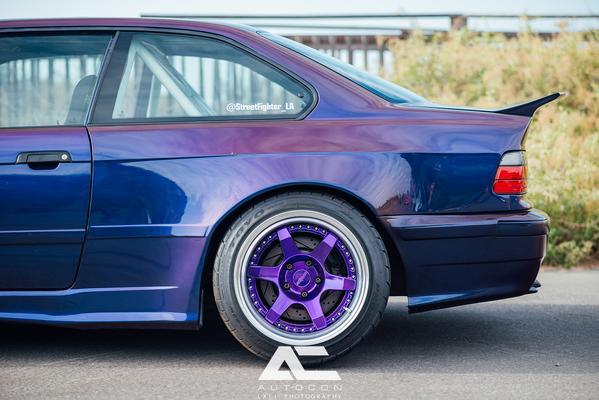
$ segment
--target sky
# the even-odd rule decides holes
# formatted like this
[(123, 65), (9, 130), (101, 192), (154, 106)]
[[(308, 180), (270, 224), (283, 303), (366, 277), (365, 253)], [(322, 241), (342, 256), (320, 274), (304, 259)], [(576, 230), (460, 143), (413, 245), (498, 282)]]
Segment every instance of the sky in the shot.
[(217, 1), (183, 0), (20, 0), (0, 0), (0, 19), (51, 17), (78, 17), (113, 16), (134, 17), (144, 13), (168, 13), (223, 14), (227, 13), (248, 14), (252, 13), (261, 14), (276, 13), (274, 14), (311, 13), (317, 14), (330, 13), (433, 12), (438, 13), (453, 12), (476, 13), (543, 13), (551, 14), (586, 13), (599, 14), (599, 0), (462, 0), (442, 1), (420, 0), (379, 0), (375, 1), (353, 0), (294, 0), (290, 1), (280, 0), (223, 0)]
[[(428, 13), (549, 14), (599, 14), (599, 0), (461, 0), (443, 1), (421, 0), (291, 0), (222, 0), (216, 1), (186, 0), (0, 0), (0, 19), (44, 18), (53, 17), (136, 17), (142, 14), (275, 14), (380, 13)], [(440, 21), (419, 20), (406, 22), (402, 21), (392, 23), (417, 25), (422, 28), (437, 28), (436, 24), (448, 25), (447, 21)], [(501, 25), (511, 24), (505, 20), (486, 21), (472, 22), (492, 30), (498, 22)], [(389, 20), (379, 21), (371, 20), (363, 23), (385, 26), (391, 24)], [(599, 19), (595, 19), (591, 24), (599, 29)]]

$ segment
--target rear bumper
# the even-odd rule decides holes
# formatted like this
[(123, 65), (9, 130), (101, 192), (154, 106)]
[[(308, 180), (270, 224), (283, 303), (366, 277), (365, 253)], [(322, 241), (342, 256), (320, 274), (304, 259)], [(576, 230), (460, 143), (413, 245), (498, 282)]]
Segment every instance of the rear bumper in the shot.
[(469, 215), (407, 215), (384, 218), (389, 227), (402, 259), (404, 267), (409, 311), (414, 312), (511, 297), (529, 293), (537, 275), (542, 260), (545, 255), (549, 222), (548, 216), (541, 211), (533, 209), (525, 212)]

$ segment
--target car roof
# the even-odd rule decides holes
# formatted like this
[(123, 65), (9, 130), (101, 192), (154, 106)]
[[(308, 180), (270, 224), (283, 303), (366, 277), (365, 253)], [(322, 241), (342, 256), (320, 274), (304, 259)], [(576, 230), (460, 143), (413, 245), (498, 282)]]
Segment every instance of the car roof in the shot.
[(0, 29), (21, 29), (44, 28), (91, 28), (95, 27), (102, 28), (113, 28), (117, 29), (130, 28), (141, 29), (145, 28), (150, 29), (174, 29), (191, 30), (224, 34), (230, 33), (251, 32), (257, 32), (257, 29), (247, 25), (207, 21), (171, 19), (163, 18), (53, 18), (51, 19), (33, 19), (11, 20), (0, 20)]

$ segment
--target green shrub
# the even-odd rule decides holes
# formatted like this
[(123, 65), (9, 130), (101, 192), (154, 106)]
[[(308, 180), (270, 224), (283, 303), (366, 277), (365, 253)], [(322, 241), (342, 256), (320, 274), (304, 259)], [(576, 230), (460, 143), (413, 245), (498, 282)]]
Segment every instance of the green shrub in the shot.
[(529, 198), (535, 206), (547, 212), (551, 218), (551, 229), (546, 263), (568, 267), (592, 259), (596, 260), (599, 252), (599, 32), (561, 32), (548, 41), (529, 32), (523, 32), (516, 38), (508, 39), (498, 34), (478, 34), (464, 30), (434, 35), (430, 40), (418, 33), (405, 40), (394, 40), (389, 44), (394, 56), (393, 74), (389, 78), (437, 103), (462, 105), (492, 108), (522, 102), (557, 91), (567, 91), (570, 96), (539, 109), (527, 135), (526, 147), (529, 161)]

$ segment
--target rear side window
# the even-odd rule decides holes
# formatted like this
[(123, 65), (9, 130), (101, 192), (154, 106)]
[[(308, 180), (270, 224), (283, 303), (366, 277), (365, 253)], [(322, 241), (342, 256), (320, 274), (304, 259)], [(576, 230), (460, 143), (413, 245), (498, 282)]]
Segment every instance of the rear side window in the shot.
[[(120, 78), (113, 88), (116, 93), (112, 101), (101, 103), (103, 109), (108, 103), (110, 110), (96, 110), (95, 122), (141, 122), (155, 120), (185, 120), (204, 119), (213, 120), (271, 118), (293, 118), (303, 113), (312, 104), (312, 95), (309, 89), (293, 77), (239, 48), (221, 40), (209, 37), (174, 34), (142, 33), (121, 34), (121, 39), (129, 42), (126, 48), (120, 42), (118, 48), (122, 55), (121, 67), (111, 66), (110, 71), (121, 70)], [(102, 88), (103, 92), (110, 93), (110, 88)]]
[(100, 66), (111, 38), (110, 35), (84, 34), (86, 35), (42, 35), (0, 36), (0, 127), (26, 127), (64, 125), (84, 125)]
[(348, 63), (343, 62), (320, 51), (284, 37), (266, 32), (259, 32), (259, 34), (272, 41), (280, 45), (298, 53), (326, 67), (350, 80), (376, 95), (390, 102), (398, 104), (405, 103), (421, 103), (428, 102), (424, 98), (402, 87), (377, 76), (361, 70)]

